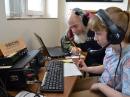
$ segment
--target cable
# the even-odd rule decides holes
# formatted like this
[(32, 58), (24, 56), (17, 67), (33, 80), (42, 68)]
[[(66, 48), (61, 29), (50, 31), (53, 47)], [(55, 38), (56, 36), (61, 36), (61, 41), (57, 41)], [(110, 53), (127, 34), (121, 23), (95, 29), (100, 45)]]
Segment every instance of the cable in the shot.
[(116, 77), (118, 68), (120, 64), (122, 52), (122, 47), (120, 42), (120, 51), (119, 60), (115, 71), (114, 82), (114, 90), (116, 87)]
[(8, 97), (7, 92), (4, 88), (0, 87), (0, 97)]
[[(35, 92), (33, 92), (33, 91), (29, 89), (30, 91), (31, 92), (35, 94), (35, 96), (33, 97), (41, 97), (40, 94), (40, 90), (42, 81), (36, 80), (38, 81), (35, 81), (33, 82), (38, 84), (38, 86)], [(28, 91), (28, 90), (27, 89), (27, 91)]]
[(3, 87), (4, 87), (3, 81), (0, 79), (0, 86)]
[(39, 81), (35, 82), (39, 84), (37, 89), (35, 93), (35, 96), (33, 97), (40, 97), (40, 91), (41, 83), (43, 82)]
[(5, 85), (1, 79), (0, 80), (0, 86), (1, 84), (0, 89), (0, 97), (8, 97), (8, 95)]
[[(24, 93), (24, 97), (28, 97), (29, 94), (33, 93), (35, 95), (32, 97), (41, 97), (40, 94), (40, 90), (42, 81), (37, 80), (32, 83), (35, 83), (39, 84), (35, 92), (34, 90), (33, 90), (29, 88), (26, 89), (26, 91), (28, 91), (25, 95)], [(21, 96), (20, 95), (20, 97), (21, 97)], [(30, 97), (30, 96), (29, 95), (29, 97)]]
[(29, 92), (27, 93), (22, 97), (26, 97), (29, 93), (30, 94)]

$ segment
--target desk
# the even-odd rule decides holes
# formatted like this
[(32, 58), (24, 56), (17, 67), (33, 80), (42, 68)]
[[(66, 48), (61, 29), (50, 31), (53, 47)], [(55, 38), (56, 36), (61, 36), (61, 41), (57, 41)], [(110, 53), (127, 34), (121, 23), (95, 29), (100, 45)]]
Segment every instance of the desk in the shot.
[[(78, 77), (65, 77), (64, 80), (64, 93), (41, 93), (43, 94), (47, 97), (69, 97), (70, 94), (76, 81)], [(46, 69), (42, 67), (39, 72), (38, 77), (39, 75), (39, 80), (42, 81), (44, 74), (45, 70)], [(38, 84), (32, 84), (34, 85), (30, 85), (28, 86), (30, 90), (32, 90), (34, 92), (37, 90), (38, 86)], [(9, 92), (10, 95), (14, 96), (18, 93), (14, 91), (15, 92)]]

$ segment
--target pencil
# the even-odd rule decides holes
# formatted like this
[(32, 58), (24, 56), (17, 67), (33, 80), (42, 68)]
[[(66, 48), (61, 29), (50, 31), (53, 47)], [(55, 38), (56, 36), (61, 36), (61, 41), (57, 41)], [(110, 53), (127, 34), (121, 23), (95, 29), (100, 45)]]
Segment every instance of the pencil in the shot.
[(80, 59), (80, 52), (79, 54), (79, 61)]
[(76, 46), (74, 42), (70, 40), (71, 43), (75, 48)]
[[(71, 40), (69, 39), (71, 43), (74, 47), (77, 47), (75, 43)], [(79, 55), (79, 61), (80, 59), (80, 51), (78, 55)]]

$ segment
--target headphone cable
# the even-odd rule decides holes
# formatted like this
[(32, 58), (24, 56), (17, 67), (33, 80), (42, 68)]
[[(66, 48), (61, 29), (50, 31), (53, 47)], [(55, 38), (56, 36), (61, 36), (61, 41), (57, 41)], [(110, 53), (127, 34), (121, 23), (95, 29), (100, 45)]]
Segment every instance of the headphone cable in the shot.
[(119, 60), (115, 71), (114, 82), (114, 90), (116, 87), (116, 77), (118, 68), (120, 64), (122, 52), (122, 47), (120, 42), (120, 51)]

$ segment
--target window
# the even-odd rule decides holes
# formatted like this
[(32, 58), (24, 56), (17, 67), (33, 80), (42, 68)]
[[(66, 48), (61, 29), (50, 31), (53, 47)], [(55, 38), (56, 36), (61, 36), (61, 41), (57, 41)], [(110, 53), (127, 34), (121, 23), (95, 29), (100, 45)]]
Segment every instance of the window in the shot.
[[(58, 16), (58, 0), (5, 0), (5, 4), (6, 16), (7, 18), (11, 19), (15, 18), (13, 19), (26, 18), (57, 18)], [(51, 15), (50, 13), (51, 11)]]
[(28, 15), (43, 15), (44, 13), (45, 8), (44, 10), (45, 7), (43, 5), (45, 4), (44, 0), (26, 0), (28, 1), (27, 4), (27, 9), (28, 13), (27, 11)]

